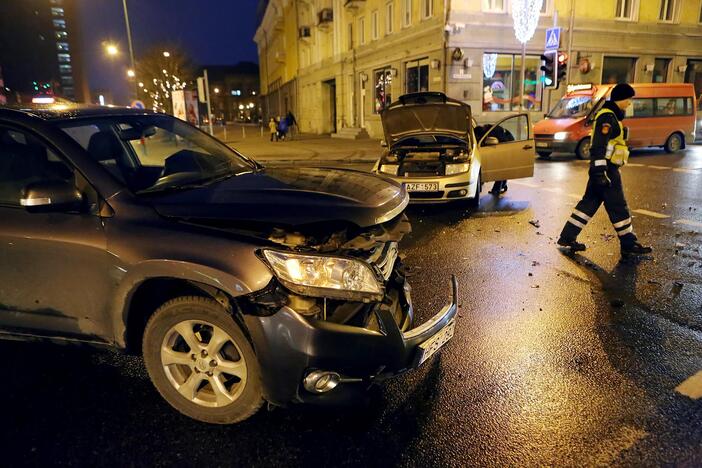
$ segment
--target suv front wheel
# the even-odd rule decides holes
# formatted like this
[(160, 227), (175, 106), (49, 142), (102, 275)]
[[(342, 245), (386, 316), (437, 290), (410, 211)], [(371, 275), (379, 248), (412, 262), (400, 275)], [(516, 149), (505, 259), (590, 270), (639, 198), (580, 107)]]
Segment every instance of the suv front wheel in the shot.
[(143, 345), (143, 354), (147, 370), (156, 388), (168, 403), (185, 415), (204, 422), (222, 424), (236, 423), (253, 415), (263, 404), (260, 372), (257, 360), (250, 343), (233, 318), (213, 299), (194, 296), (175, 298), (161, 306), (148, 321), (144, 334)]

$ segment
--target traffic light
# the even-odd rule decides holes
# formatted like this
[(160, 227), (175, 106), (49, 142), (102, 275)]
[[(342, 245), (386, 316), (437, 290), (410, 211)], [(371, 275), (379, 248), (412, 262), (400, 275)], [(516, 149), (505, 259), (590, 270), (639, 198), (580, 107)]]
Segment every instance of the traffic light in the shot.
[(557, 51), (546, 51), (541, 57), (543, 65), (539, 68), (544, 72), (543, 77), (545, 88), (558, 88), (558, 63), (556, 59), (558, 55)]
[(557, 71), (557, 77), (556, 88), (560, 82), (566, 80), (567, 73), (568, 59), (568, 55), (562, 52), (558, 52), (557, 59), (558, 64)]

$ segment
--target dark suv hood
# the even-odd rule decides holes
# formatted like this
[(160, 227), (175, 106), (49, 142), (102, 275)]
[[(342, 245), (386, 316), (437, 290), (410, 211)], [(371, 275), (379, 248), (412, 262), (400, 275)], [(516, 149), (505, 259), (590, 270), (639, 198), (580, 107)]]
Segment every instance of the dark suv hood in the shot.
[(276, 167), (237, 176), (205, 187), (167, 193), (150, 195), (151, 204), (163, 216), (195, 220), (219, 220), (244, 221), (292, 226), (332, 221), (345, 221), (364, 227), (384, 222), (400, 214), (408, 203), (407, 193), (401, 186), (383, 178), (359, 171), (319, 168)]

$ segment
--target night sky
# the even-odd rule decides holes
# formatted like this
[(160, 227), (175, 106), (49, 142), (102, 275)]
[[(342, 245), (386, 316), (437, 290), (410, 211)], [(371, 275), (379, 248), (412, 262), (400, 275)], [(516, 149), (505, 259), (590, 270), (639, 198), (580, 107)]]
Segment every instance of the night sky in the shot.
[[(256, 28), (256, 7), (259, 0), (127, 0), (128, 10), (136, 58), (138, 62), (139, 53), (152, 45), (165, 43), (178, 45), (188, 53), (196, 65), (232, 65), (242, 61), (257, 61), (256, 44), (252, 41)], [(129, 60), (125, 25), (121, 0), (77, 0), (80, 7), (84, 58), (91, 89), (112, 90), (115, 103), (126, 103), (128, 91), (126, 76)], [(116, 60), (107, 59), (100, 44), (106, 40), (117, 42), (122, 55)]]

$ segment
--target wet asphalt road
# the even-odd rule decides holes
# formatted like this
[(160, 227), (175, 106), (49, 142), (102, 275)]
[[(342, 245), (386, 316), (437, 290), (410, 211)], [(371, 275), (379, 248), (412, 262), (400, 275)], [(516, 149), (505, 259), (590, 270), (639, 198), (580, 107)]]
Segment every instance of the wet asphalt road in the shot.
[(568, 158), (537, 162), (535, 178), (510, 182), (508, 194), (497, 201), (484, 189), (481, 209), (472, 213), (457, 205), (410, 208), (414, 231), (404, 242), (419, 318), (426, 319), (447, 300), (449, 274), (458, 275), (460, 315), (454, 339), (437, 359), (369, 394), (369, 402), (352, 410), (300, 408), (263, 410), (246, 422), (230, 427), (206, 426), (179, 415), (161, 400), (149, 382), (140, 359), (110, 352), (51, 345), (0, 343), (4, 361), (0, 403), (3, 424), (0, 442), (3, 464), (266, 466), (340, 465), (465, 466), (702, 465), (702, 398), (694, 399), (674, 390), (702, 368), (702, 145), (677, 155), (641, 150), (622, 173), (631, 209), (649, 212), (635, 213), (634, 226), (642, 241), (655, 246), (654, 258), (620, 263), (614, 232), (602, 209), (581, 235), (590, 248), (582, 255), (564, 256), (553, 243), (585, 185), (587, 165)]

